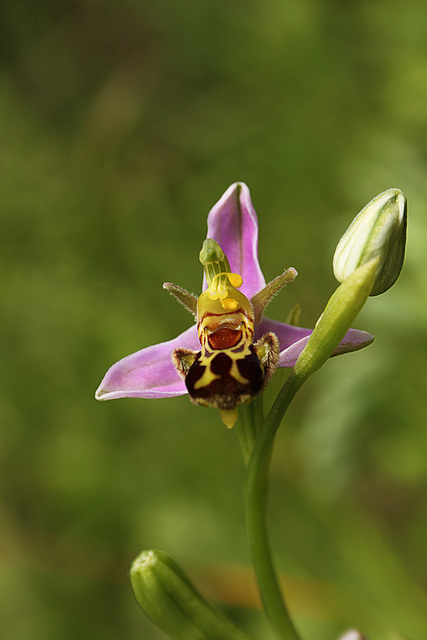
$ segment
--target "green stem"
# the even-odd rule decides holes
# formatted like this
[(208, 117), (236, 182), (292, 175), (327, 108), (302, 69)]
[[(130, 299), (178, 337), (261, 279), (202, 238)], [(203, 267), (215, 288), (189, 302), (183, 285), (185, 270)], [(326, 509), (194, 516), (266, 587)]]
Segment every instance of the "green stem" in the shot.
[(293, 371), (279, 393), (264, 423), (256, 441), (252, 455), (247, 466), (247, 492), (246, 511), (249, 540), (254, 568), (265, 611), (276, 634), (280, 640), (301, 640), (293, 624), (284, 599), (277, 574), (273, 562), (268, 536), (266, 520), (268, 485), (268, 474), (274, 438), (285, 413), (295, 395), (307, 377), (294, 375)]
[(247, 466), (253, 451), (259, 429), (263, 421), (263, 397), (262, 394), (249, 403), (241, 405), (239, 408), (239, 420), (237, 424), (237, 432), (245, 465)]

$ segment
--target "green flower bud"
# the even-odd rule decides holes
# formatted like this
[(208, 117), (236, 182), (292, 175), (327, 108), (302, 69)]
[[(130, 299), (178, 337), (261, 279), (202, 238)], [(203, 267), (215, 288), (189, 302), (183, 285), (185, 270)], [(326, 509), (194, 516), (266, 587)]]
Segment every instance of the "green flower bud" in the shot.
[(333, 266), (335, 277), (341, 283), (359, 267), (375, 258), (379, 259), (374, 285), (370, 295), (374, 296), (382, 293), (389, 289), (397, 279), (403, 266), (406, 240), (407, 206), (405, 195), (398, 188), (391, 188), (373, 198), (355, 218), (337, 245), (333, 260)]
[(150, 620), (165, 633), (176, 640), (249, 640), (248, 636), (241, 631), (218, 609), (204, 598), (197, 590), (184, 572), (166, 552), (154, 550), (142, 552), (131, 565), (130, 576), (133, 591), (138, 604)]

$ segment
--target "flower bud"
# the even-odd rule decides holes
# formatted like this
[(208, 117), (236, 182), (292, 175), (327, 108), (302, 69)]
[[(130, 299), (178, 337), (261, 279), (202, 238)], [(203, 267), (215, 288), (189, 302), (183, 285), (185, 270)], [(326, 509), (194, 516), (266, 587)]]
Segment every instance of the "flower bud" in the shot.
[(166, 552), (150, 550), (142, 552), (131, 565), (130, 576), (132, 587), (136, 600), (143, 611), (152, 622), (169, 636), (177, 640), (249, 640), (248, 636), (241, 631), (218, 609), (204, 598), (196, 589), (184, 572)]
[(333, 268), (335, 277), (341, 283), (359, 267), (375, 258), (379, 259), (374, 285), (370, 295), (374, 296), (382, 293), (389, 289), (397, 279), (403, 266), (406, 240), (407, 210), (406, 197), (398, 188), (391, 188), (373, 198), (355, 218), (337, 245), (333, 260)]

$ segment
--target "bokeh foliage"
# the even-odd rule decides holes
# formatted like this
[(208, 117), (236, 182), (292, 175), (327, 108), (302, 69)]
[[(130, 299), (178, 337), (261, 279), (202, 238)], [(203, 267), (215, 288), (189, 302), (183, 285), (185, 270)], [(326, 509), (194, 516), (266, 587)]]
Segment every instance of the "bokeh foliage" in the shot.
[(108, 365), (140, 347), (171, 338), (192, 321), (160, 287), (167, 280), (198, 292), (202, 274), (197, 255), (205, 233), (206, 213), (232, 181), (243, 180), (249, 184), (260, 221), (260, 257), (267, 279), (292, 264), (301, 275), (271, 306), (271, 316), (282, 320), (297, 301), (303, 305), (302, 324), (312, 326), (335, 285), (331, 270), (333, 248), (350, 220), (374, 195), (391, 186), (402, 188), (409, 200), (409, 237), (407, 259), (400, 281), (386, 296), (369, 301), (356, 326), (374, 332), (378, 339), (368, 350), (330, 361), (301, 392), (279, 436), (273, 464), (271, 523), (274, 544), (297, 622), (308, 638), (333, 639), (344, 627), (358, 625), (373, 640), (402, 637), (424, 640), (427, 626), (427, 468), (426, 389), (427, 305), (427, 71), (426, 6), (423, 0), (300, 1), (115, 0), (19, 1), (0, 4), (1, 213), (0, 244), (2, 365), (0, 411), (0, 614), (2, 633), (10, 640), (161, 639), (133, 602), (127, 576), (130, 560), (144, 548), (164, 548), (196, 575), (201, 586), (265, 639), (257, 614), (239, 610), (257, 605), (250, 581), (243, 508), (243, 471), (235, 433), (226, 431), (215, 412), (191, 406), (188, 400), (94, 402), (93, 393)]

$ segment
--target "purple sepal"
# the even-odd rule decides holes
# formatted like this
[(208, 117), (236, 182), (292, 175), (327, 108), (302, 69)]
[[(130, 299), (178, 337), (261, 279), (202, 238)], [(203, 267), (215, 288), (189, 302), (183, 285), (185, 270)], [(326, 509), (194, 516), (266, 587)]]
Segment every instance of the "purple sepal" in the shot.
[[(249, 299), (264, 287), (266, 283), (259, 264), (258, 255), (258, 222), (256, 213), (252, 204), (249, 189), (245, 183), (237, 182), (231, 185), (211, 210), (208, 216), (208, 227), (207, 238), (213, 238), (219, 245), (227, 257), (232, 271), (242, 276), (243, 284), (240, 290)], [(203, 284), (203, 291), (207, 287), (205, 278)]]
[(171, 359), (172, 352), (177, 348), (186, 348), (200, 350), (196, 324), (172, 340), (154, 345), (143, 349), (116, 362), (107, 372), (95, 394), (97, 400), (107, 400), (128, 397), (157, 399), (178, 396), (188, 393), (185, 384), (178, 376)]
[[(298, 357), (307, 343), (312, 330), (285, 324), (265, 317), (255, 331), (257, 339), (266, 332), (271, 331), (275, 333), (279, 339), (280, 345), (280, 352), (277, 367), (293, 367)], [(350, 329), (333, 353), (333, 356), (339, 355), (361, 349), (373, 342), (374, 336), (367, 332), (354, 329)]]

